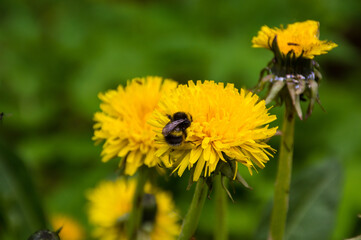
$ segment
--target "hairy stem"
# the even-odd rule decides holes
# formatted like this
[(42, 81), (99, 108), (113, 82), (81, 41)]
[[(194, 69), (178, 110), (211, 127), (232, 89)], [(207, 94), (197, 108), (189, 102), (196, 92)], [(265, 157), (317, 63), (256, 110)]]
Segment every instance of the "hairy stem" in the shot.
[(294, 132), (295, 114), (293, 106), (290, 98), (285, 98), (285, 111), (282, 132), (280, 151), (277, 174), (276, 178), (275, 187), (274, 199), (270, 227), (269, 240), (283, 240), (286, 226), (287, 215), (289, 203), (289, 194), (291, 178), (292, 166), (293, 153), (294, 145)]
[(183, 221), (183, 222), (180, 235), (179, 234), (178, 240), (190, 240), (197, 228), (201, 213), (204, 203), (208, 193), (208, 186), (207, 186), (204, 178), (199, 178), (196, 187), (191, 204), (185, 217)]
[(132, 210), (131, 211), (129, 216), (129, 220), (127, 224), (127, 233), (128, 239), (137, 239), (137, 232), (139, 228), (141, 222), (143, 210), (142, 202), (144, 194), (144, 187), (148, 177), (148, 173), (149, 169), (144, 166), (140, 168), (139, 167), (138, 172), (137, 183), (133, 198)]
[(214, 181), (215, 189), (215, 207), (216, 213), (215, 220), (216, 224), (214, 230), (214, 239), (217, 240), (224, 240), (228, 239), (227, 224), (226, 217), (227, 219), (227, 195), (222, 185), (222, 178), (221, 174), (220, 174), (215, 177)]

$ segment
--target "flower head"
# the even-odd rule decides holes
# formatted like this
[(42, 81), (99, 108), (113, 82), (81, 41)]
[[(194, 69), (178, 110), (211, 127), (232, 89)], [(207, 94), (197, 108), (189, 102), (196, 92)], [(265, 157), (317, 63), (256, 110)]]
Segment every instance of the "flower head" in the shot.
[(140, 166), (144, 164), (150, 167), (156, 166), (158, 160), (154, 155), (155, 151), (154, 142), (154, 138), (155, 134), (151, 126), (147, 122), (153, 111), (157, 105), (159, 99), (164, 92), (176, 87), (176, 82), (167, 79), (163, 81), (161, 77), (147, 77), (145, 78), (135, 78), (128, 82), (126, 87), (120, 86), (115, 90), (110, 90), (105, 93), (100, 93), (99, 97), (102, 101), (100, 107), (102, 111), (95, 113), (94, 119), (96, 122), (93, 140), (97, 142), (105, 141), (102, 153), (102, 160), (105, 162), (115, 157), (120, 157), (124, 159), (120, 163), (125, 169), (125, 173), (132, 176)]
[(51, 218), (51, 222), (54, 230), (56, 230), (56, 231), (60, 229), (59, 235), (60, 239), (65, 240), (80, 240), (85, 239), (85, 232), (83, 227), (76, 221), (72, 218), (68, 216), (62, 215), (55, 215)]
[(319, 102), (318, 92), (319, 82), (322, 77), (320, 72), (318, 63), (314, 60), (314, 56), (324, 54), (338, 45), (329, 41), (319, 40), (319, 22), (309, 20), (304, 22), (297, 22), (293, 24), (289, 24), (285, 30), (282, 26), (280, 29), (276, 28), (272, 29), (266, 26), (262, 27), (257, 36), (252, 39), (253, 47), (267, 48), (273, 51), (274, 57), (270, 62), (267, 67), (262, 70), (258, 85), (256, 89), (260, 92), (267, 84), (269, 90), (265, 100), (266, 104), (274, 100), (279, 103), (285, 102), (285, 98), (290, 98), (294, 109), (302, 120), (303, 115), (300, 103), (301, 100), (306, 101), (306, 97), (309, 99), (309, 103), (306, 117), (311, 115), (315, 101)]
[[(197, 82), (189, 81), (187, 85), (179, 85), (177, 89), (169, 92), (163, 96), (149, 123), (156, 127), (158, 132), (157, 136), (159, 147), (156, 155), (172, 163), (180, 177), (186, 169), (193, 169), (193, 180), (197, 181), (201, 175), (207, 177), (211, 175), (221, 163), (238, 162), (248, 167), (251, 174), (254, 164), (263, 169), (271, 154), (267, 150), (274, 150), (263, 141), (275, 134), (277, 128), (269, 128), (268, 124), (276, 119), (275, 115), (270, 115), (263, 100), (259, 100), (257, 96), (242, 89), (240, 92), (231, 84), (216, 83), (212, 81)], [(185, 113), (190, 119), (190, 125), (185, 129), (174, 129), (178, 136), (181, 131), (184, 135), (184, 141), (180, 144), (175, 146), (166, 141), (163, 129), (171, 123), (176, 113)]]
[[(128, 219), (132, 206), (133, 195), (135, 191), (136, 185), (135, 180), (126, 181), (123, 179), (119, 179), (114, 182), (110, 181), (106, 181), (101, 183), (94, 189), (88, 192), (87, 196), (89, 203), (88, 213), (90, 222), (95, 228), (93, 232), (94, 237), (103, 240), (110, 240), (127, 239), (126, 234), (125, 223)], [(180, 227), (178, 224), (178, 216), (176, 212), (174, 204), (169, 194), (154, 188), (148, 184), (145, 188), (145, 197), (142, 202), (147, 202), (147, 212), (144, 211), (140, 229), (138, 231), (138, 235), (147, 237), (144, 239), (159, 240), (168, 240), (175, 239), (179, 233)]]
[(315, 55), (320, 55), (326, 53), (338, 45), (334, 43), (329, 41), (319, 40), (319, 22), (310, 20), (303, 22), (297, 22), (289, 25), (284, 29), (281, 25), (281, 28), (270, 28), (267, 26), (263, 26), (259, 32), (257, 36), (252, 39), (253, 47), (263, 48), (267, 48), (276, 51), (272, 45), (276, 38), (276, 40), (279, 50), (282, 54), (284, 56), (291, 52), (293, 52), (297, 58), (301, 56), (309, 59), (313, 59)]

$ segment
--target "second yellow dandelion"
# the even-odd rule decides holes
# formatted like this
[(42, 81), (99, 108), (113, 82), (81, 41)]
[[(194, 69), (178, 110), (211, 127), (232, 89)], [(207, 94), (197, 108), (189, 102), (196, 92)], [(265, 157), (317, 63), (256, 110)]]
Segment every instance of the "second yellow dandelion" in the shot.
[(176, 82), (167, 79), (163, 81), (161, 77), (147, 77), (145, 78), (135, 78), (128, 82), (126, 87), (120, 86), (115, 90), (110, 90), (105, 93), (100, 93), (99, 97), (102, 101), (100, 107), (102, 111), (95, 114), (94, 119), (96, 122), (93, 140), (97, 142), (105, 141), (103, 148), (102, 154), (104, 162), (116, 157), (122, 158), (120, 166), (125, 168), (126, 175), (133, 175), (141, 165), (145, 165), (149, 167), (153, 167), (157, 165), (158, 160), (154, 155), (156, 149), (154, 145), (154, 140), (155, 134), (152, 128), (147, 122), (153, 111), (157, 105), (160, 98), (163, 93), (177, 86)]

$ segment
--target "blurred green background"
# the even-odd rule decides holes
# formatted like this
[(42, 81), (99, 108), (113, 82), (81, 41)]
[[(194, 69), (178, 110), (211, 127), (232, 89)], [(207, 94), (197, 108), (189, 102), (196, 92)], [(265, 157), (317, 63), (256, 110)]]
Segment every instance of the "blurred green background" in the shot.
[[(302, 183), (295, 182), (295, 204), (303, 204), (301, 208), (290, 207), (296, 216), (289, 231), (298, 233), (288, 239), (343, 239), (361, 234), (361, 193), (360, 189), (361, 119), (360, 95), (361, 81), (361, 0), (237, 1), (194, 0), (156, 1), (146, 0), (120, 1), (100, 0), (76, 1), (36, 0), (30, 1), (0, 0), (0, 111), (5, 113), (0, 125), (0, 154), (3, 162), (0, 166), (0, 239), (23, 239), (34, 230), (34, 226), (25, 228), (21, 206), (32, 203), (40, 209), (32, 212), (36, 215), (43, 206), (48, 217), (55, 213), (70, 214), (89, 230), (86, 215), (85, 191), (102, 179), (110, 178), (116, 174), (117, 159), (104, 164), (100, 162), (101, 146), (95, 146), (91, 140), (94, 113), (99, 110), (98, 93), (125, 83), (127, 79), (149, 75), (168, 77), (183, 83), (189, 80), (207, 79), (234, 83), (238, 87), (254, 88), (260, 71), (273, 56), (269, 50), (251, 48), (251, 39), (263, 25), (276, 26), (309, 19), (321, 21), (320, 38), (335, 41), (339, 46), (328, 54), (316, 57), (324, 77), (320, 90), (320, 96), (325, 112), (317, 105), (310, 120), (296, 122), (294, 165), (294, 178)], [(277, 155), (265, 168), (252, 176), (244, 169), (240, 170), (254, 190), (247, 190), (235, 184), (235, 203), (229, 202), (228, 226), (231, 239), (259, 239), (266, 226), (265, 216), (272, 196), (277, 160)], [(181, 179), (171, 177), (161, 183), (164, 189), (171, 191), (183, 216), (190, 202), (193, 189), (186, 192), (187, 176)], [(196, 239), (211, 239), (214, 226), (213, 200), (207, 200)], [(269, 143), (278, 150), (279, 137), (274, 137)], [(282, 108), (273, 108), (272, 112), (282, 119)], [(314, 233), (324, 228), (323, 238)], [(323, 217), (324, 221), (312, 222)], [(323, 213), (314, 217), (318, 210)], [(296, 195), (303, 191), (309, 194)], [(23, 187), (25, 181), (30, 187)]]

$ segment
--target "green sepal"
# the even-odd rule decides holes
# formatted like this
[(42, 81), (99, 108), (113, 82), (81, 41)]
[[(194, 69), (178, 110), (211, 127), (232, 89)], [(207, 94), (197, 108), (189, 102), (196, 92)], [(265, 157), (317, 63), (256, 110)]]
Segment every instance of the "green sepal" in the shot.
[(278, 96), (280, 92), (285, 85), (285, 82), (282, 80), (274, 80), (274, 83), (272, 84), (268, 94), (265, 100), (266, 104), (268, 104), (273, 100), (275, 100)]
[(296, 112), (301, 120), (302, 120), (302, 110), (300, 104), (300, 96), (296, 94), (295, 87), (295, 85), (290, 78), (290, 80), (287, 79), (287, 89), (288, 87), (290, 98), (291, 96), (292, 103)]
[(260, 79), (257, 86), (256, 86), (255, 90), (258, 92), (262, 91), (267, 83), (273, 80), (275, 76), (273, 74), (269, 74), (261, 78)]
[(318, 97), (318, 83), (314, 80), (309, 80), (309, 84), (310, 94), (309, 99), (310, 97), (307, 113), (306, 118), (308, 118), (312, 113), (315, 101), (317, 101)]

